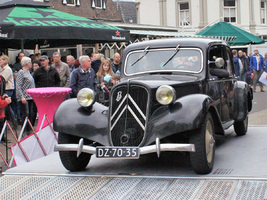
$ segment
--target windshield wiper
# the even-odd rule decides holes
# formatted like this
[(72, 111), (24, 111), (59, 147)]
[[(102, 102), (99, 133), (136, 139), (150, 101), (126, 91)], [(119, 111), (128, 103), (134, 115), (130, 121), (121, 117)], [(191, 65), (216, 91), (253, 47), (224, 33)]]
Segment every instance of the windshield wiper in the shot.
[(173, 55), (166, 61), (162, 67), (163, 68), (168, 64), (179, 51), (180, 50), (179, 46), (180, 48), (180, 44), (178, 44), (175, 49), (175, 51)]
[(134, 62), (131, 66), (135, 65), (135, 64), (141, 60), (148, 52), (147, 50), (149, 47), (148, 45), (144, 50), (143, 55)]

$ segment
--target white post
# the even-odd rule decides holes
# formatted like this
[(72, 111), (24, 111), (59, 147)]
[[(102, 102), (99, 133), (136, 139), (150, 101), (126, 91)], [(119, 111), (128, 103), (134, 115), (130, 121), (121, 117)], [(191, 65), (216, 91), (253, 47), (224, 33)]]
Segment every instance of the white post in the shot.
[(82, 49), (82, 44), (80, 44), (76, 46), (77, 52), (77, 58), (79, 58), (82, 54), (83, 56)]

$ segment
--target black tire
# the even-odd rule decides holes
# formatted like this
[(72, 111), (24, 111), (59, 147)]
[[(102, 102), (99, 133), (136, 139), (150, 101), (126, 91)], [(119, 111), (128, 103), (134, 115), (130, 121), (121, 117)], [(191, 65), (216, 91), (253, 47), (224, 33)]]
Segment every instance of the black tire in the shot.
[(190, 159), (191, 165), (196, 173), (201, 174), (207, 174), (211, 172), (213, 167), (214, 162), (215, 150), (215, 131), (212, 117), (210, 113), (207, 114), (205, 121), (201, 128), (193, 132), (189, 140), (190, 144), (194, 144), (195, 146), (195, 152), (190, 152)]
[(248, 114), (246, 118), (244, 119), (246, 120), (240, 121), (238, 121), (234, 123), (234, 129), (237, 135), (240, 136), (245, 135), (247, 133), (248, 125)]
[[(60, 151), (59, 154), (61, 161), (63, 165), (67, 170), (72, 171), (80, 171), (85, 169), (89, 162), (91, 157), (91, 154), (83, 153), (80, 154), (78, 158), (77, 156), (77, 152), (75, 151)], [(58, 138), (58, 144), (78, 144), (80, 139), (79, 137), (66, 134), (62, 133), (59, 133)]]

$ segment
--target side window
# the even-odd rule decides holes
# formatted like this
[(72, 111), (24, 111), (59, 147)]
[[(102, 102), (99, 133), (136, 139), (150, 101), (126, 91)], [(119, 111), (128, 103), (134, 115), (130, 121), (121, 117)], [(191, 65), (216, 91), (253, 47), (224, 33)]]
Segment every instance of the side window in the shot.
[(229, 47), (226, 47), (226, 57), (225, 55), (226, 70), (230, 73), (228, 74), (233, 75), (234, 73), (234, 69), (232, 59), (233, 57), (231, 51)]
[(209, 60), (209, 67), (212, 68), (216, 68), (215, 62), (216, 58), (222, 58), (224, 57), (223, 54), (224, 56), (223, 51), (223, 47), (219, 45), (214, 46), (210, 47), (208, 56)]
[(209, 76), (213, 78), (215, 77), (220, 78), (229, 78), (230, 73), (231, 74), (228, 70), (228, 68), (230, 65), (231, 64), (229, 55), (226, 51), (225, 47), (222, 45), (216, 45), (211, 47), (210, 46), (208, 53), (209, 51), (208, 55), (209, 61), (208, 59), (209, 67)]

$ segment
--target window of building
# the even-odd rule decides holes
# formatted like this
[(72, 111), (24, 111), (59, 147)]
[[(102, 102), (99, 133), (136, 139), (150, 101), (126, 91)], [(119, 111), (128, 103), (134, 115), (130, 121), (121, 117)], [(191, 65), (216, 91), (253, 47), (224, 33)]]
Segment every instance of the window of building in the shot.
[(137, 22), (137, 24), (140, 24), (141, 23), (140, 18), (140, 12), (139, 5), (140, 7), (140, 2), (138, 2), (135, 4), (136, 8)]
[(231, 22), (229, 23), (234, 22), (232, 23), (236, 22), (236, 0), (224, 0), (223, 3), (224, 21), (227, 22)]
[(61, 2), (65, 5), (72, 6), (80, 6), (80, 0), (63, 0), (63, 2)]
[(95, 0), (96, 6), (96, 8), (102, 8), (102, 0)]
[(166, 0), (160, 0), (159, 3), (160, 13), (159, 18), (160, 16), (160, 25), (162, 26), (166, 26), (167, 24), (167, 19), (166, 4)]
[(106, 0), (92, 0), (92, 6), (90, 7), (95, 8), (102, 9), (106, 9)]
[(263, 1), (261, 3), (261, 23), (264, 24), (266, 23), (266, 3), (267, 2)]
[(75, 3), (75, 0), (66, 0), (68, 5), (75, 5), (76, 1)]
[(189, 4), (188, 2), (186, 3), (179, 3), (179, 25), (182, 26), (188, 26), (190, 24), (189, 9)]

